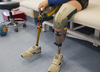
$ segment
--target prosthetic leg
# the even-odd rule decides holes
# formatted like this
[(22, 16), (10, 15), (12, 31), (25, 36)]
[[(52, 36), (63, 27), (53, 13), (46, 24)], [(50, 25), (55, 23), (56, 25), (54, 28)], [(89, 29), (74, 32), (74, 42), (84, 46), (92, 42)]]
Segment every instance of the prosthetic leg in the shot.
[(48, 72), (59, 72), (61, 65), (62, 67), (63, 61), (63, 55), (61, 53), (61, 49), (62, 43), (65, 39), (67, 30), (67, 23), (69, 18), (70, 20), (70, 18), (73, 14), (77, 12), (77, 9), (73, 6), (69, 4), (65, 3), (66, 4), (63, 4), (57, 13), (54, 19), (54, 27), (55, 33), (54, 31), (55, 37), (56, 42), (54, 43), (58, 48), (58, 52), (56, 56), (54, 58), (51, 65), (48, 70)]
[(38, 17), (37, 31), (37, 37), (36, 44), (28, 49), (28, 50), (22, 53), (21, 56), (22, 57), (26, 59), (30, 58), (31, 57), (34, 55), (42, 53), (41, 52), (41, 48), (38, 43), (39, 43), (39, 38), (42, 27), (42, 24), (43, 20), (47, 19), (49, 17), (55, 13), (55, 11), (56, 13), (59, 8), (57, 5), (57, 7), (53, 5), (54, 6), (47, 6), (44, 11), (43, 13), (42, 11)]

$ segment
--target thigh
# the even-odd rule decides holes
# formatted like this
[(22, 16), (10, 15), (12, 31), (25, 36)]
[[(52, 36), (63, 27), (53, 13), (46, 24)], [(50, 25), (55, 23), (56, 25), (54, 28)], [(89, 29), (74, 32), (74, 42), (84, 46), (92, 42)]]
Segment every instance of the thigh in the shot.
[(82, 7), (80, 3), (76, 0), (72, 0), (65, 3), (67, 3), (73, 5), (75, 8), (76, 6), (77, 11), (78, 11), (82, 10)]
[(82, 10), (86, 8), (87, 8), (89, 0), (77, 0), (81, 5), (82, 6)]

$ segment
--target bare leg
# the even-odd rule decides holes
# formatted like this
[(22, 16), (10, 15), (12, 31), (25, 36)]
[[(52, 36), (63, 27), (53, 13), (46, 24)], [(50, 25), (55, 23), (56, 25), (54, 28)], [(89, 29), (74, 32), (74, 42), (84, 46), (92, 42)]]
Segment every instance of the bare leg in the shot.
[(67, 2), (65, 2), (72, 5), (77, 8), (77, 11), (80, 11), (82, 8), (81, 4), (77, 1), (76, 0), (72, 0)]

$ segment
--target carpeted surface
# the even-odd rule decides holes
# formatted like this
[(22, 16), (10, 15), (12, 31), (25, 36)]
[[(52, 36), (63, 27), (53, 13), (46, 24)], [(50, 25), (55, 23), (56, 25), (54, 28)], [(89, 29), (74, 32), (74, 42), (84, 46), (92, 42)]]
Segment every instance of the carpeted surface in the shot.
[[(19, 32), (14, 32), (14, 27), (12, 28), (8, 28), (8, 32), (6, 36), (0, 36), (0, 72), (47, 72), (50, 65), (52, 61), (54, 56), (55, 56), (57, 52), (57, 48), (53, 43), (55, 42), (54, 37), (53, 31), (41, 32), (40, 38), (40, 42), (39, 43), (42, 49), (42, 53), (39, 55), (34, 56), (29, 59), (24, 59), (20, 57), (21, 53), (25, 51), (30, 47), (34, 45), (36, 41), (37, 32), (37, 28), (35, 24), (33, 22), (33, 24), (27, 21), (26, 23), (27, 27), (25, 28), (22, 27), (24, 26), (19, 26)], [(92, 45), (92, 43), (71, 38), (66, 37), (66, 39), (63, 43), (63, 45), (61, 51), (64, 57), (64, 63), (61, 68), (60, 72), (100, 72), (100, 47), (96, 47)], [(0, 12), (0, 17), (1, 21), (0, 22), (3, 21), (1, 13)]]

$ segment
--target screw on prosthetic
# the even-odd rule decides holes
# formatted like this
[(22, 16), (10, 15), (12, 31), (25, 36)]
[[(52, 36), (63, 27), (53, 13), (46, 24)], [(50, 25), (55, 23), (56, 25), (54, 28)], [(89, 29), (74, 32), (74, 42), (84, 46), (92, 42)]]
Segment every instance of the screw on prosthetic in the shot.
[(59, 44), (56, 42), (53, 43), (57, 46), (58, 46), (58, 53), (56, 54), (61, 54), (61, 48), (62, 44)]
[(52, 5), (54, 6), (47, 6), (43, 12), (42, 11), (38, 17), (37, 31), (37, 35), (36, 44), (28, 49), (28, 50), (22, 53), (21, 56), (22, 57), (26, 59), (30, 58), (31, 57), (34, 55), (42, 53), (41, 52), (41, 48), (39, 44), (39, 37), (42, 29), (42, 25), (43, 21), (44, 20), (51, 16), (52, 15), (56, 12), (58, 8), (55, 7), (57, 6)]

